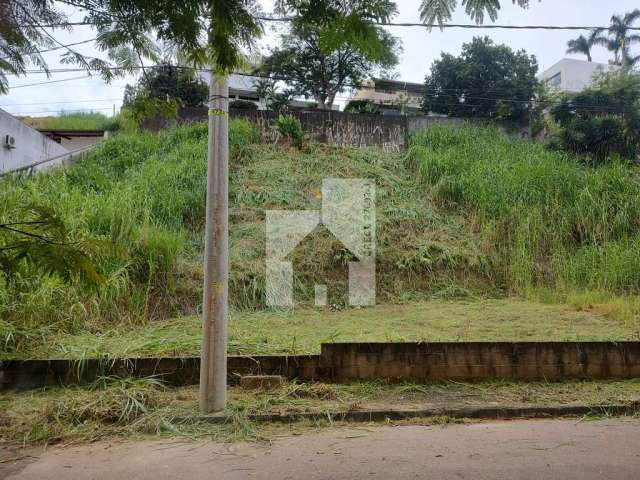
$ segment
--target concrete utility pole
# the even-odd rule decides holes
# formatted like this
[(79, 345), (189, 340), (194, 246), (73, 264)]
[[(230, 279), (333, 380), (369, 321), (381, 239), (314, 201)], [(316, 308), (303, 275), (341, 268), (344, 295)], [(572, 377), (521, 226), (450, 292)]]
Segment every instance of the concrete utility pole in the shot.
[(204, 414), (224, 409), (226, 397), (227, 355), (228, 269), (228, 78), (224, 76), (216, 76), (212, 68), (209, 92), (207, 191), (204, 263), (203, 317), (203, 332), (200, 371), (200, 393), (199, 397), (200, 409)]

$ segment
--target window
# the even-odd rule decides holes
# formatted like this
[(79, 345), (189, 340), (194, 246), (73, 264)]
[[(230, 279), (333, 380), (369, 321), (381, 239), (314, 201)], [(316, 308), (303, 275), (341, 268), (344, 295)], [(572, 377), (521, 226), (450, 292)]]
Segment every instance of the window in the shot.
[(561, 84), (562, 79), (561, 78), (561, 72), (559, 72), (547, 79), (547, 84), (553, 87), (559, 87)]

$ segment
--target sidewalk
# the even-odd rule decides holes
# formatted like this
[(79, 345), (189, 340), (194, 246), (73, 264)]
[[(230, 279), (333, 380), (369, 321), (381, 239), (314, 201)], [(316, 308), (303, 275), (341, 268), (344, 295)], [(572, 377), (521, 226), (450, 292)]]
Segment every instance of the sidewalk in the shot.
[[(619, 418), (599, 421), (575, 420), (538, 420), (482, 423), (440, 426), (352, 426), (277, 438), (272, 444), (159, 441), (123, 442), (102, 442), (76, 447), (52, 447), (17, 462), (0, 464), (0, 475), (12, 480), (49, 479), (197, 479), (305, 479), (415, 479), (543, 479), (634, 479), (640, 477), (640, 419)], [(5, 458), (9, 452), (2, 450)]]

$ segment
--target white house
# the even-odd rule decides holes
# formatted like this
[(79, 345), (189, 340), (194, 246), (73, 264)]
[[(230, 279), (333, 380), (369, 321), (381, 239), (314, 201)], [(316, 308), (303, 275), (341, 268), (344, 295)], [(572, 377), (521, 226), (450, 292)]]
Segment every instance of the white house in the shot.
[[(259, 110), (267, 110), (267, 105), (265, 99), (259, 96), (257, 92), (257, 83), (264, 78), (248, 75), (230, 74), (228, 78), (229, 92), (229, 100), (244, 100), (251, 101), (256, 104)], [(297, 99), (294, 99), (289, 102), (289, 107), (296, 109), (305, 109), (310, 108), (316, 102)], [(208, 71), (202, 71), (199, 75), (202, 80), (208, 85), (209, 83), (210, 75)], [(334, 104), (332, 110), (339, 110), (339, 105)]]
[(68, 153), (67, 149), (44, 135), (35, 129), (22, 122), (4, 110), (0, 109), (0, 174), (32, 166), (39, 169), (56, 165), (62, 163), (62, 158), (45, 163), (43, 161), (52, 158), (61, 157)]
[[(229, 100), (245, 100), (254, 102), (258, 107), (258, 109), (262, 110), (266, 108), (264, 99), (259, 97), (256, 85), (260, 78), (249, 75), (230, 74), (228, 78), (229, 92)], [(201, 79), (208, 85), (210, 80), (210, 74), (208, 71), (204, 71), (199, 74)]]
[(425, 86), (423, 83), (415, 83), (395, 80), (375, 79), (364, 81), (362, 87), (356, 89), (350, 99), (356, 101), (360, 100), (367, 101), (379, 106), (382, 114), (397, 114), (402, 111), (405, 112), (421, 112), (421, 107)]
[(619, 68), (618, 66), (568, 58), (564, 58), (537, 76), (550, 86), (562, 91), (571, 92), (579, 92), (590, 86), (594, 75), (598, 72), (604, 72), (614, 70)]

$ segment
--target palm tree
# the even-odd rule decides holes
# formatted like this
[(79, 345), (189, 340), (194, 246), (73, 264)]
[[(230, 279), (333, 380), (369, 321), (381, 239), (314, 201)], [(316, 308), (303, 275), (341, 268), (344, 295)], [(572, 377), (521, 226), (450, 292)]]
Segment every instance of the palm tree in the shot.
[(587, 37), (581, 35), (576, 39), (570, 40), (567, 44), (568, 48), (566, 53), (580, 53), (587, 56), (588, 62), (592, 62), (591, 49), (596, 45), (600, 45), (608, 47), (610, 40), (601, 34), (606, 30), (598, 27), (598, 29), (593, 29)]
[(635, 59), (630, 55), (630, 47), (633, 43), (640, 42), (640, 35), (635, 34), (631, 35), (630, 34), (633, 23), (640, 18), (640, 9), (636, 9), (622, 16), (618, 15), (612, 15), (608, 32), (610, 37), (608, 48), (615, 53), (615, 64), (626, 66), (633, 64)]
[(587, 38), (581, 35), (577, 39), (568, 40), (566, 53), (577, 53), (586, 55), (588, 62), (592, 62), (591, 51), (592, 46), (589, 42)]
[[(421, 19), (425, 24), (430, 25), (436, 24), (441, 25), (446, 21), (451, 20), (452, 14), (458, 6), (458, 0), (422, 0), (420, 8), (420, 15)], [(462, 5), (469, 16), (479, 24), (483, 23), (485, 14), (487, 14), (492, 21), (496, 20), (501, 7), (500, 0), (462, 0)], [(524, 8), (528, 8), (529, 0), (512, 0), (512, 3)]]

